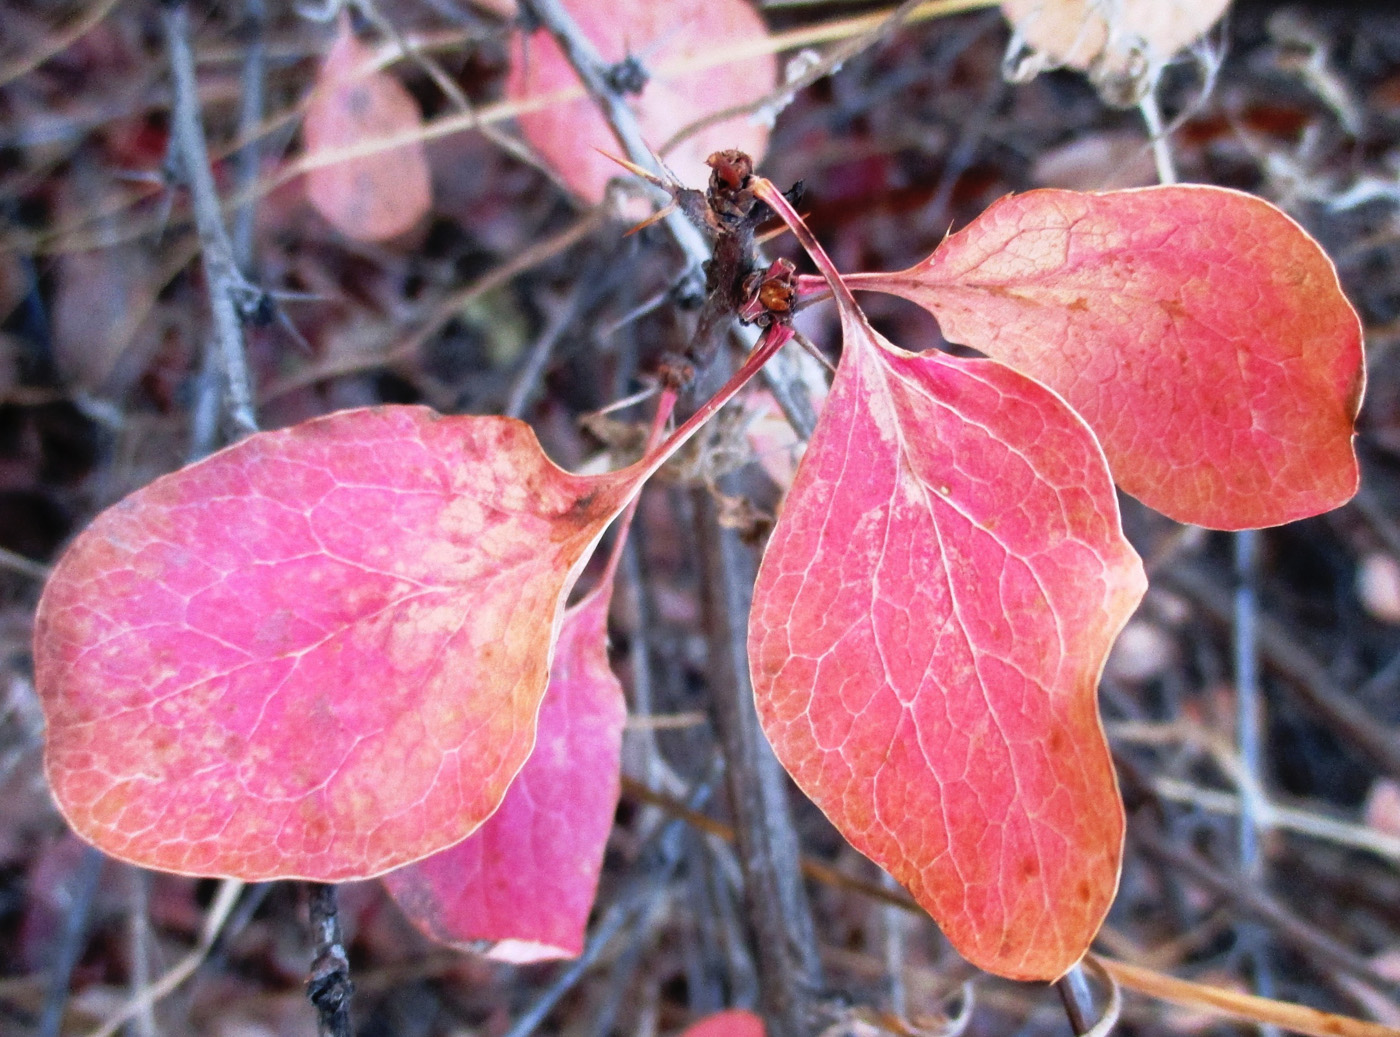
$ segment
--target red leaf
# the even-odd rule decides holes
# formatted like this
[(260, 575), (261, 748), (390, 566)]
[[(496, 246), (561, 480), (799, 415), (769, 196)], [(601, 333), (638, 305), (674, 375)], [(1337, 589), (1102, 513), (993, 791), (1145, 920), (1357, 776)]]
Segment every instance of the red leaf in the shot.
[(762, 1020), (752, 1013), (744, 1010), (732, 1009), (713, 1014), (702, 1019), (685, 1030), (680, 1037), (765, 1037), (766, 1031)]
[(408, 916), (431, 938), (467, 950), (483, 951), (496, 959), (520, 963), (579, 955), (619, 795), (619, 759), (626, 708), (621, 686), (608, 664), (606, 629), (611, 580), (565, 612), (548, 687), (539, 716), (536, 746), (497, 810), (476, 832), (455, 846), (384, 876), (385, 885)]
[(259, 434), (142, 489), (98, 517), (63, 556), (39, 604), (35, 640), (36, 679), (48, 722), (46, 766), (60, 808), (78, 833), (116, 857), (163, 870), (244, 878), (307, 877), (330, 881), (369, 877), (458, 843), (493, 812), (530, 751), (564, 598), (587, 553), (639, 483), (637, 468), (590, 479), (571, 475), (549, 463), (527, 425), (507, 418), (439, 416), (423, 407), (388, 407), (338, 413), (281, 431)]
[[(746, 0), (566, 0), (565, 6), (605, 61), (618, 62), (635, 55), (651, 78), (639, 94), (627, 97), (649, 146), (658, 149), (685, 126), (705, 115), (754, 101), (770, 90), (776, 78), (776, 58), (763, 45), (766, 35), (764, 24)], [(619, 147), (610, 127), (589, 98), (547, 102), (542, 109), (524, 112), (519, 119), (524, 136), (573, 191), (592, 204), (601, 200), (608, 180), (625, 174), (617, 164), (600, 152), (616, 153)], [(511, 69), (506, 91), (510, 100), (527, 103), (581, 85), (572, 68), (552, 38), (542, 29), (527, 38), (518, 35), (512, 45)], [(683, 184), (704, 185), (710, 172), (704, 161), (714, 151), (737, 148), (759, 160), (766, 149), (770, 129), (746, 115), (708, 126), (663, 156)]]
[(926, 261), (902, 273), (852, 275), (849, 285), (901, 294), (931, 310), (948, 338), (978, 349), (1057, 390), (1097, 433), (1116, 479), (1126, 491), (1179, 521), (1229, 529), (1274, 525), (1331, 509), (1353, 496), (1359, 476), (1351, 441), (1363, 383), (1360, 322), (1340, 291), (1333, 265), (1315, 242), (1286, 215), (1262, 199), (1219, 188), (1191, 185), (1091, 194), (1043, 189), (999, 201), (963, 231), (948, 238)]
[[(376, 140), (410, 134), (422, 125), (421, 113), (409, 92), (388, 72), (365, 72), (374, 52), (359, 42), (346, 19), (342, 16), (338, 32), (319, 73), (306, 112), (303, 130), (307, 156), (363, 145)], [(421, 139), (399, 147), (314, 168), (307, 175), (307, 196), (322, 216), (346, 236), (358, 240), (383, 240), (410, 229), (431, 208), (431, 183), (425, 149)]]
[(846, 344), (834, 385), (761, 563), (750, 627), (749, 650), (760, 719), (784, 766), (852, 843), (905, 884), (967, 958), (987, 970), (1018, 979), (1056, 979), (1080, 958), (1095, 934), (1116, 890), (1124, 822), (1113, 769), (1096, 710), (1095, 687), (1109, 647), (1146, 588), (1141, 564), (1121, 532), (1113, 487), (1094, 435), (1059, 398), (1028, 378), (991, 361), (902, 352), (875, 333), (835, 278)]

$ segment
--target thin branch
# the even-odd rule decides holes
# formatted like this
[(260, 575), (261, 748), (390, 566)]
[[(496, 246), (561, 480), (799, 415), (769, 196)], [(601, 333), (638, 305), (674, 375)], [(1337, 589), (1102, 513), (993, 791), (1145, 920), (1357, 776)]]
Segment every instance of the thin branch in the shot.
[[(1280, 623), (1261, 613), (1258, 618), (1256, 631), (1263, 662), (1282, 676), (1306, 706), (1342, 735), (1343, 741), (1359, 751), (1390, 776), (1400, 780), (1400, 731), (1381, 723), (1337, 685), (1328, 672)], [(1217, 623), (1228, 626), (1232, 621), (1232, 606), (1229, 595), (1207, 576), (1192, 567), (1178, 565), (1158, 573), (1157, 579), (1165, 585), (1185, 592)]]
[(339, 922), (335, 886), (331, 884), (313, 883), (310, 887), (310, 920), (316, 943), (316, 954), (312, 962), (307, 987), (307, 996), (317, 1010), (318, 1032), (322, 1037), (352, 1037), (349, 1008), (355, 986), (350, 978), (348, 959)]
[[(610, 68), (559, 0), (522, 0), (522, 4), (554, 38), (610, 126), (629, 159), (635, 164), (664, 177), (665, 171), (661, 168), (642, 134), (637, 118), (620, 94), (609, 84), (608, 73)], [(690, 263), (697, 271), (710, 252), (702, 234), (678, 209), (664, 216), (665, 224)]]
[(817, 1030), (816, 994), (821, 984), (821, 970), (813, 922), (801, 879), (799, 846), (786, 795), (786, 779), (761, 730), (755, 710), (746, 649), (746, 632), (756, 567), (751, 552), (734, 530), (719, 527), (716, 501), (707, 490), (693, 492), (695, 538), (699, 546), (703, 608), (710, 659), (711, 699), (724, 756), (731, 809), (736, 821), (737, 846), (744, 875), (745, 897), (759, 967), (760, 989), (769, 1034), (773, 1037), (806, 1037)]
[(35, 1031), (37, 1037), (58, 1037), (62, 1029), (62, 1020), (69, 996), (69, 984), (84, 945), (92, 906), (105, 857), (100, 851), (88, 846), (84, 852), (76, 874), (65, 921), (59, 935), (54, 961), (50, 974), (41, 1016)]
[(156, 981), (143, 989), (139, 995), (126, 1003), (88, 1037), (110, 1037), (128, 1021), (136, 1017), (172, 992), (196, 971), (208, 955), (222, 931), (232, 909), (244, 887), (244, 882), (226, 878), (221, 882), (204, 920), (197, 943), (187, 954)]
[(1139, 826), (1131, 831), (1133, 840), (1154, 856), (1172, 865), (1185, 879), (1227, 900), (1249, 915), (1268, 926), (1278, 937), (1318, 964), (1346, 973), (1373, 989), (1376, 995), (1399, 1008), (1396, 999), (1400, 994), (1397, 984), (1380, 973), (1372, 963), (1331, 936), (1321, 931), (1267, 894), (1240, 880), (1240, 876), (1224, 874), (1195, 852), (1178, 847), (1158, 833), (1146, 830), (1146, 826)]
[[(247, 39), (240, 77), (240, 104), (237, 136), (241, 139), (252, 134), (263, 118), (267, 60), (265, 0), (244, 0), (244, 21), (239, 33)], [(236, 153), (234, 182), (235, 194), (241, 199), (235, 209), (232, 253), (234, 261), (242, 269), (251, 269), (253, 237), (258, 200), (255, 191), (261, 160), (261, 138), (254, 137)]]
[(66, 49), (95, 27), (113, 11), (121, 0), (99, 0), (70, 25), (50, 37), (43, 45), (29, 49), (20, 57), (0, 67), (0, 88), (32, 71)]
[(927, 17), (968, 10), (988, 5), (984, 3), (956, 0), (931, 3), (926, 0), (905, 0), (899, 6), (861, 33), (846, 39), (815, 63), (795, 77), (755, 100), (707, 114), (682, 127), (661, 145), (658, 153), (663, 157), (684, 141), (711, 126), (757, 111), (785, 107), (798, 92), (839, 70), (847, 61), (885, 39), (922, 9)]
[(1080, 966), (1075, 964), (1055, 985), (1064, 1007), (1072, 1028), (1077, 1037), (1083, 1037), (1091, 1028), (1094, 1015), (1094, 1006), (1092, 992)]
[(576, 221), (555, 235), (518, 251), (511, 259), (483, 275), (474, 282), (452, 292), (436, 304), (418, 329), (405, 338), (394, 337), (381, 352), (338, 358), (307, 367), (267, 386), (260, 395), (263, 403), (322, 380), (351, 374), (408, 360), (435, 334), (474, 300), (508, 283), (517, 276), (553, 258), (607, 223), (607, 211), (600, 206), (579, 217)]
[(241, 313), (250, 311), (262, 294), (247, 281), (236, 265), (209, 162), (207, 145), (198, 106), (198, 92), (187, 5), (181, 3), (161, 8), (173, 78), (172, 147), (181, 174), (189, 185), (214, 323), (214, 333), (221, 360), (229, 417), (235, 431), (239, 436), (258, 431), (244, 347)]
[(1313, 1037), (1400, 1037), (1400, 1031), (1381, 1024), (1321, 1011), (1304, 1006), (1192, 982), (1103, 956), (1093, 956), (1093, 960), (1122, 986), (1161, 1000), (1196, 1009), (1203, 1009), (1245, 1022), (1270, 1024)]
[(51, 573), (50, 567), (30, 559), (16, 552), (0, 547), (0, 569), (5, 569), (41, 582), (46, 581)]

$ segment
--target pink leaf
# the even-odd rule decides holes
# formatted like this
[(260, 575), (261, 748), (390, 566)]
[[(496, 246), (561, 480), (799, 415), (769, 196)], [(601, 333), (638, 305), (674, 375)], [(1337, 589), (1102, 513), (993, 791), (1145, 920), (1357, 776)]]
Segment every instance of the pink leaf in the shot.
[(39, 604), (35, 638), (36, 679), (48, 722), (46, 766), (60, 808), (78, 833), (118, 858), (165, 870), (245, 878), (308, 877), (329, 881), (370, 877), (457, 843), (493, 813), (531, 749), (564, 598), (589, 550), (641, 480), (637, 469), (591, 478), (570, 475), (547, 461), (528, 425), (500, 417), (441, 417), (423, 407), (388, 407), (338, 413), (281, 431), (262, 433), (146, 487), (100, 515), (63, 556)]
[(619, 757), (626, 710), (621, 686), (609, 666), (606, 643), (610, 580), (565, 612), (548, 687), (540, 713), (536, 747), (497, 810), (476, 832), (455, 846), (386, 875), (384, 884), (405, 912), (430, 938), (507, 961), (524, 962), (579, 955), (594, 898), (604, 851), (619, 796)]
[(1024, 376), (991, 361), (903, 352), (874, 332), (832, 272), (846, 344), (834, 385), (761, 564), (749, 634), (749, 651), (760, 719), (782, 763), (855, 847), (889, 870), (937, 920), (955, 946), (976, 965), (1015, 979), (1054, 979), (1085, 952), (1115, 894), (1124, 820), (1110, 757), (1096, 711), (1095, 689), (1109, 646), (1146, 589), (1141, 563), (1121, 533), (1114, 490), (1094, 435), (1058, 397)]
[[(308, 157), (365, 144), (381, 139), (411, 134), (422, 126), (421, 112), (409, 92), (387, 71), (367, 71), (374, 53), (356, 38), (347, 18), (341, 17), (337, 35), (319, 73), (306, 112), (303, 130)], [(344, 235), (356, 240), (384, 240), (410, 229), (431, 208), (431, 183), (425, 149), (421, 139), (403, 146), (314, 168), (307, 175), (308, 196), (317, 210)]]
[[(605, 0), (566, 0), (565, 6), (605, 61), (617, 62), (634, 55), (651, 77), (639, 94), (627, 96), (648, 145), (657, 150), (684, 127), (705, 115), (754, 101), (770, 90), (776, 78), (776, 59), (766, 45), (766, 28), (747, 0)], [(581, 86), (571, 66), (551, 37), (542, 30), (514, 41), (506, 94), (519, 103), (543, 102), (543, 107), (520, 115), (522, 133), (569, 187), (591, 204), (601, 200), (608, 180), (625, 174), (621, 168), (599, 150), (612, 154), (620, 149), (610, 128), (590, 98), (548, 102), (547, 95)], [(684, 184), (703, 185), (709, 176), (705, 158), (714, 151), (737, 147), (759, 160), (766, 148), (770, 130), (752, 117), (737, 116), (704, 128), (663, 157)]]
[(766, 1030), (762, 1020), (751, 1012), (737, 1009), (731, 1009), (707, 1016), (686, 1029), (680, 1037), (765, 1037)]
[(902, 273), (854, 275), (849, 285), (901, 294), (931, 310), (949, 339), (978, 349), (1055, 389), (1085, 418), (1100, 439), (1115, 478), (1126, 491), (1179, 521), (1230, 529), (1278, 524), (1334, 508), (1354, 494), (1359, 476), (1351, 441), (1363, 383), (1360, 323), (1339, 289), (1334, 267), (1316, 243), (1285, 214), (1261, 199), (1225, 189), (1191, 185), (1090, 194), (1045, 189), (1001, 200), (963, 231), (950, 237), (924, 262)]

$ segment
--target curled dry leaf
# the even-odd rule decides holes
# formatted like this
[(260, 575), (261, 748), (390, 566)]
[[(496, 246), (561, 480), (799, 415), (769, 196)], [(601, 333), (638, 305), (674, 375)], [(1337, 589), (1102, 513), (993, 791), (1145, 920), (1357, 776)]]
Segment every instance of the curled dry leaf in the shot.
[(535, 748), (497, 810), (476, 832), (455, 846), (384, 876), (385, 885), (407, 915), (431, 938), (467, 950), (483, 951), (494, 959), (519, 963), (579, 955), (620, 791), (619, 762), (626, 707), (621, 686), (608, 663), (606, 628), (611, 580), (565, 612), (545, 697), (540, 711)]
[(1115, 776), (1096, 708), (1096, 685), (1110, 645), (1146, 589), (1142, 565), (1122, 534), (1113, 487), (1100, 448), (1084, 422), (1042, 385), (995, 362), (901, 351), (873, 331), (827, 263), (825, 269), (841, 311), (845, 346), (834, 384), (763, 559), (754, 596), (748, 646), (760, 719), (782, 763), (851, 843), (905, 884), (970, 962), (1007, 977), (1048, 980), (1062, 975), (1088, 948), (1116, 891), (1124, 822)]
[[(318, 74), (305, 115), (303, 131), (308, 158), (386, 138), (410, 135), (422, 126), (421, 112), (409, 92), (387, 71), (368, 71), (373, 51), (358, 41), (346, 17), (341, 18), (336, 36)], [(425, 149), (420, 139), (392, 149), (313, 168), (307, 175), (308, 197), (319, 213), (345, 236), (358, 240), (384, 240), (410, 229), (431, 208), (431, 181)]]
[(1068, 67), (1088, 72), (1096, 83), (1120, 100), (1135, 100), (1166, 62), (1205, 33), (1223, 14), (1230, 0), (1059, 0), (1001, 0), (1002, 11), (1015, 29), (1014, 51), (1029, 50), (1010, 72), (1018, 82), (1051, 68)]
[(899, 273), (852, 275), (849, 285), (896, 293), (929, 309), (949, 340), (974, 347), (1036, 379), (1061, 395), (1094, 428), (1121, 488), (1178, 521), (1229, 530), (1274, 525), (1329, 510), (1351, 499), (1360, 477), (1351, 440), (1364, 382), (1360, 321), (1341, 291), (1333, 265), (1317, 243), (1281, 210), (1254, 196), (1215, 187), (1184, 185), (1092, 194), (1043, 189), (1002, 199), (917, 266)]
[[(657, 149), (688, 124), (708, 114), (756, 100), (773, 88), (777, 73), (776, 58), (764, 50), (766, 27), (747, 0), (610, 0), (565, 0), (564, 5), (605, 61), (616, 63), (635, 56), (650, 77), (640, 94), (627, 96), (648, 145)], [(524, 137), (581, 198), (594, 204), (602, 199), (607, 182), (623, 171), (602, 152), (617, 153), (619, 146), (604, 118), (588, 98), (553, 102), (519, 117)], [(507, 94), (515, 102), (543, 100), (553, 92), (579, 87), (579, 79), (558, 47), (544, 30), (514, 40)], [(770, 129), (742, 115), (708, 127), (677, 146), (664, 160), (683, 183), (703, 185), (710, 174), (704, 160), (715, 151), (738, 148), (758, 160), (766, 149)]]
[(140, 490), (99, 516), (62, 557), (39, 605), (35, 636), (36, 682), (47, 720), (46, 768), (59, 807), (78, 833), (115, 857), (162, 870), (254, 880), (296, 876), (331, 881), (370, 877), (458, 843), (493, 813), (530, 752), (565, 596), (588, 552), (640, 482), (635, 469), (585, 479), (549, 463), (527, 425), (504, 417), (442, 417), (418, 406), (342, 412), (250, 438)]

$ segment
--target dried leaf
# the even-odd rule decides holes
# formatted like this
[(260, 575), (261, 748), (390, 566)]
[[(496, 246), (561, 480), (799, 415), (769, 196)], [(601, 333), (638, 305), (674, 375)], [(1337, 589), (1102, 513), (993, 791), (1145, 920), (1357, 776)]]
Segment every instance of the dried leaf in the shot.
[(931, 311), (949, 339), (978, 349), (1058, 391), (1093, 428), (1123, 489), (1179, 521), (1229, 530), (1274, 525), (1333, 509), (1354, 495), (1359, 475), (1351, 440), (1364, 381), (1360, 322), (1339, 288), (1333, 265), (1317, 244), (1286, 215), (1262, 199), (1220, 188), (1191, 185), (1091, 194), (1043, 189), (1001, 200), (921, 263), (901, 273), (853, 275), (849, 284), (903, 295)]
[[(767, 34), (763, 22), (746, 0), (674, 0), (665, 4), (647, 0), (565, 0), (564, 5), (605, 61), (617, 63), (633, 55), (651, 77), (639, 94), (627, 96), (648, 145), (657, 149), (688, 124), (708, 114), (751, 102), (772, 89), (778, 69), (772, 53), (754, 53)], [(519, 117), (524, 136), (567, 184), (587, 202), (601, 201), (608, 180), (623, 174), (619, 166), (599, 151), (615, 154), (620, 149), (610, 127), (589, 98), (553, 103)], [(549, 35), (542, 30), (514, 41), (506, 94), (515, 102), (525, 102), (580, 85), (572, 67)], [(737, 147), (759, 160), (767, 147), (769, 128), (744, 115), (707, 127), (668, 153), (664, 159), (683, 184), (703, 185), (710, 174), (704, 160), (714, 151)]]
[[(1019, 82), (1049, 68), (1069, 67), (1090, 73), (1095, 82), (1109, 87), (1126, 102), (1132, 93), (1138, 93), (1166, 62), (1205, 33), (1223, 14), (1230, 0), (1062, 0), (1001, 0), (1002, 11), (1016, 32), (1016, 46), (1033, 52), (1023, 56), (1010, 73)], [(1139, 84), (1124, 91), (1128, 82)]]
[[(306, 112), (303, 128), (307, 157), (415, 132), (422, 124), (421, 112), (410, 94), (389, 72), (367, 70), (373, 51), (358, 41), (346, 17), (342, 17), (336, 36), (320, 70)], [(334, 227), (351, 239), (371, 241), (391, 238), (411, 228), (431, 209), (431, 180), (423, 141), (415, 140), (400, 147), (315, 168), (306, 175), (309, 200)]]
[(369, 877), (456, 844), (493, 813), (530, 751), (564, 599), (584, 558), (640, 481), (637, 469), (584, 479), (550, 464), (527, 425), (504, 417), (441, 417), (422, 407), (387, 407), (336, 413), (282, 431), (262, 433), (149, 485), (100, 515), (61, 559), (39, 605), (35, 637), (36, 681), (47, 719), (46, 768), (57, 802), (76, 832), (115, 857), (163, 870), (244, 878), (305, 877), (328, 881)]

